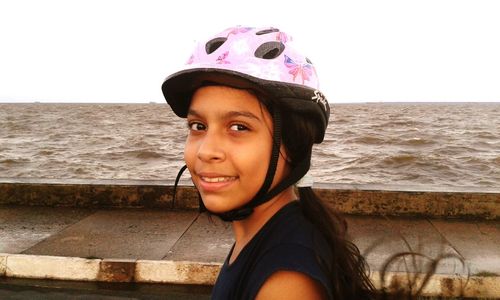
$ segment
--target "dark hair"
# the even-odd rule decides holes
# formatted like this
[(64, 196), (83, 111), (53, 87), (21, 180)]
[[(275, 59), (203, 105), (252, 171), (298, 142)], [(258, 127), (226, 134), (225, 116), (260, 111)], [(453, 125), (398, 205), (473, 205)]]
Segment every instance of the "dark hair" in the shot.
[[(327, 262), (321, 262), (330, 280), (333, 299), (383, 299), (387, 300), (394, 299), (417, 299), (435, 272), (439, 263), (446, 259), (455, 259), (465, 267), (464, 259), (458, 255), (442, 253), (434, 258), (426, 256), (411, 250), (404, 252), (395, 253), (386, 260), (380, 274), (382, 285), (380, 291), (375, 288), (369, 277), (369, 267), (365, 259), (355, 244), (347, 238), (347, 223), (342, 215), (324, 203), (315, 193), (311, 187), (298, 187), (301, 208), (304, 215), (323, 235), (330, 247), (331, 261)], [(281, 134), (282, 142), (286, 150), (287, 159), (292, 168), (299, 162), (305, 159), (310, 159), (317, 128), (311, 120), (314, 116), (297, 112), (282, 106), (278, 108), (263, 101), (264, 105), (269, 109), (280, 109), (282, 116), (282, 130)], [(397, 280), (390, 283), (390, 286), (385, 286), (386, 274), (390, 266), (403, 258), (409, 258), (416, 264), (416, 259), (423, 258), (428, 259), (429, 267), (425, 270), (421, 270), (424, 277), (421, 284), (416, 284), (417, 276), (407, 282)], [(464, 290), (464, 286), (457, 292), (462, 295)], [(409, 245), (405, 238), (401, 237), (404, 242)]]
[[(330, 246), (331, 261), (326, 263), (325, 269), (329, 278), (334, 299), (373, 299), (375, 289), (369, 278), (368, 266), (356, 245), (347, 239), (347, 224), (343, 217), (325, 204), (314, 192), (311, 187), (300, 187), (298, 189), (302, 211), (305, 216), (322, 234)], [(283, 116), (282, 121), (282, 142), (287, 152), (287, 157), (293, 169), (295, 163), (307, 159), (311, 156), (313, 140), (316, 135), (316, 128), (310, 120), (313, 116), (301, 115), (293, 111), (281, 108)]]

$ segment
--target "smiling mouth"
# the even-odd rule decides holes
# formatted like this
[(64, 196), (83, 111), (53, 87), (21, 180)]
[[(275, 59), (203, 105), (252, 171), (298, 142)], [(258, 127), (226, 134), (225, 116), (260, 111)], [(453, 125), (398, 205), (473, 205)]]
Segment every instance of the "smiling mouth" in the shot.
[(236, 180), (236, 177), (232, 176), (233, 177), (206, 177), (200, 176), (200, 179), (205, 182), (212, 183), (224, 182), (228, 182), (231, 181)]

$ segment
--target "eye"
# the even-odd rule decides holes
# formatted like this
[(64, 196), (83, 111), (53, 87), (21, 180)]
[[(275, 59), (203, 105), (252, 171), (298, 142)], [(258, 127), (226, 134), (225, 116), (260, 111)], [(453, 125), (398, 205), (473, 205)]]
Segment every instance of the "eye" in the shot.
[(201, 131), (206, 129), (206, 126), (203, 124), (199, 122), (189, 122), (188, 125), (189, 129), (193, 131)]
[(248, 127), (245, 126), (241, 124), (234, 124), (232, 125), (231, 125), (230, 129), (233, 131), (244, 131), (248, 130)]

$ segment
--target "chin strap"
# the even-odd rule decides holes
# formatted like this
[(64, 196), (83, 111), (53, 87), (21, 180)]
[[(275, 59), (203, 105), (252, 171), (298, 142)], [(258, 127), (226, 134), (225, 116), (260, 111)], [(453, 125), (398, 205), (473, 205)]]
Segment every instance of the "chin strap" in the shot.
[(215, 215), (219, 216), (223, 221), (235, 221), (242, 220), (250, 216), (253, 212), (254, 207), (255, 207), (270, 200), (284, 190), (298, 181), (306, 174), (310, 167), (310, 157), (305, 159), (300, 162), (291, 170), (290, 174), (271, 190), (266, 194), (259, 198), (255, 198), (250, 202), (246, 205), (239, 209), (234, 210), (224, 213)]
[[(187, 168), (187, 166), (185, 165), (183, 166), (182, 166), (177, 175), (175, 181), (173, 191), (172, 203), (171, 208), (174, 209), (175, 207), (176, 193), (178, 184), (183, 173)], [(200, 195), (198, 191), (199, 207), (199, 212), (203, 212), (207, 211), (206, 207), (205, 207)]]
[[(293, 168), (288, 176), (270, 191), (262, 197), (258, 198), (254, 197), (254, 199), (246, 205), (241, 208), (224, 213), (211, 213), (218, 216), (224, 221), (229, 222), (238, 220), (242, 220), (250, 216), (253, 212), (253, 208), (271, 199), (278, 194), (301, 179), (308, 171), (310, 167), (310, 154), (305, 159), (301, 161)], [(172, 203), (172, 208), (175, 208), (176, 190), (181, 176), (186, 169), (186, 166), (183, 166), (178, 173), (175, 182)], [(204, 212), (208, 211), (204, 205), (204, 204), (199, 193), (198, 192), (199, 202), (199, 212)]]
[(173, 191), (172, 202), (171, 209), (173, 209), (175, 208), (176, 192), (178, 184), (179, 181), (184, 171), (186, 170), (187, 166), (185, 165), (183, 166), (182, 166), (177, 175), (175, 181)]
[(263, 185), (259, 191), (252, 200), (242, 207), (222, 214), (215, 214), (223, 220), (228, 222), (246, 219), (248, 217), (253, 213), (254, 207), (258, 206), (270, 200), (281, 192), (301, 179), (308, 171), (310, 167), (311, 152), (308, 153), (305, 158), (293, 167), (287, 177), (286, 177), (273, 188), (269, 190), (274, 178), (280, 153), (282, 122), (280, 113), (276, 110), (273, 114), (273, 124), (274, 128), (273, 139), (273, 147), (268, 171)]
[(281, 139), (281, 125), (282, 125), (280, 112), (276, 109), (273, 113), (273, 143), (269, 165), (263, 185), (251, 201), (242, 207), (223, 213), (215, 214), (218, 216), (224, 221), (233, 221), (245, 219), (253, 213), (253, 208), (270, 199), (271, 198), (263, 200), (273, 181), (275, 175), (280, 153)]

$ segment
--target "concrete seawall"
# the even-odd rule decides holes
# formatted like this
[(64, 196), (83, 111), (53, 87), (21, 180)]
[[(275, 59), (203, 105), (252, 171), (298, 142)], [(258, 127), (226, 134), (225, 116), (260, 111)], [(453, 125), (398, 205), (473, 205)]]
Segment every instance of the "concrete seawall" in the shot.
[[(500, 189), (488, 188), (466, 188), (450, 187), (440, 188), (420, 186), (330, 184), (319, 183), (314, 185), (314, 190), (331, 206), (341, 212), (356, 215), (416, 216), (425, 217), (498, 220), (500, 215)], [(172, 203), (173, 195), (173, 182), (163, 181), (123, 180), (96, 180), (74, 179), (55, 180), (51, 179), (0, 178), (0, 204), (5, 205), (13, 204), (20, 205), (88, 207), (117, 207), (126, 208), (135, 207), (175, 209), (196, 209), (198, 205), (198, 195), (196, 189), (187, 182), (182, 182), (177, 190), (175, 203)]]

